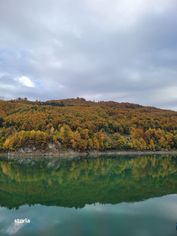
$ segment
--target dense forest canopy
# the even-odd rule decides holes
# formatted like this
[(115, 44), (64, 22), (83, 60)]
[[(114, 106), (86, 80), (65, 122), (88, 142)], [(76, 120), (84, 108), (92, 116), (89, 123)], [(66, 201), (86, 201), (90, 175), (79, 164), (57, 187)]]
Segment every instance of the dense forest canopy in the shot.
[(101, 151), (108, 150), (169, 150), (177, 149), (177, 112), (173, 111), (159, 109), (152, 107), (147, 107), (136, 104), (109, 102), (102, 101), (98, 102), (88, 101), (82, 98), (57, 100), (52, 100), (44, 102), (38, 101), (29, 101), (25, 98), (19, 98), (19, 99), (7, 101), (0, 100), (0, 147), (1, 151), (16, 151), (24, 149), (33, 151), (40, 150), (46, 151), (49, 150), (66, 150), (70, 149), (78, 151), (84, 151), (97, 150)]

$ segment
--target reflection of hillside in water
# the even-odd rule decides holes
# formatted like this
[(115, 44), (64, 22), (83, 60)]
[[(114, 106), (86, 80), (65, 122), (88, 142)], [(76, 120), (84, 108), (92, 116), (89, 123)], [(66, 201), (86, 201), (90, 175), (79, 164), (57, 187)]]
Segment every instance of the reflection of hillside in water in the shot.
[(53, 205), (69, 207), (82, 207), (86, 204), (90, 204), (96, 202), (113, 204), (125, 201), (127, 202), (138, 201), (152, 197), (165, 195), (172, 193), (177, 193), (177, 158), (173, 156), (151, 156), (131, 157), (123, 156), (121, 157), (99, 158), (67, 160), (57, 160), (53, 159), (49, 161), (41, 161), (35, 162), (31, 160), (9, 161), (0, 161), (0, 205), (5, 206), (10, 208), (17, 207), (24, 204), (36, 204)]

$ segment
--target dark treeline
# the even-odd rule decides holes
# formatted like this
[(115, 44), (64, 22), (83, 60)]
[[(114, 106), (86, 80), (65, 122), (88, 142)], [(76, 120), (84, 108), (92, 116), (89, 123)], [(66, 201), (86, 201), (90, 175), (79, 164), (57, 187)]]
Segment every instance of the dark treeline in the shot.
[(177, 149), (177, 112), (159, 109), (152, 107), (146, 107), (135, 104), (110, 102), (97, 102), (87, 101), (82, 98), (58, 100), (53, 100), (44, 102), (38, 101), (29, 101), (25, 98), (20, 98), (16, 100), (6, 101), (0, 101), (0, 147), (1, 151), (10, 150), (14, 151), (26, 148), (34, 151), (37, 150), (63, 150), (70, 149), (78, 151), (84, 151), (97, 150), (101, 151), (108, 150), (150, 150), (154, 151), (159, 150), (172, 150)]

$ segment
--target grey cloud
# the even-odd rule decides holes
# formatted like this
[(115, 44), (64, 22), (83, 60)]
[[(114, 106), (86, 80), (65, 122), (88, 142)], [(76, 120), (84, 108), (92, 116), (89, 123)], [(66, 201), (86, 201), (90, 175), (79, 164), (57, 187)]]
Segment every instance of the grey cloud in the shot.
[[(14, 0), (0, 0), (0, 95), (7, 98), (23, 96), (33, 99), (47, 99), (83, 96), (90, 99), (126, 101), (169, 108), (176, 109), (176, 96), (168, 96), (168, 88), (173, 88), (173, 94), (177, 86), (177, 53), (177, 5), (175, 1), (150, 1), (144, 0), (143, 4), (139, 6), (139, 1), (135, 0), (134, 4), (129, 0), (113, 1), (103, 0), (102, 5), (99, 0), (95, 1), (47, 0), (30, 1)], [(24, 86), (14, 79), (21, 76), (27, 76), (36, 85), (32, 89)], [(160, 99), (164, 91), (166, 99)]]

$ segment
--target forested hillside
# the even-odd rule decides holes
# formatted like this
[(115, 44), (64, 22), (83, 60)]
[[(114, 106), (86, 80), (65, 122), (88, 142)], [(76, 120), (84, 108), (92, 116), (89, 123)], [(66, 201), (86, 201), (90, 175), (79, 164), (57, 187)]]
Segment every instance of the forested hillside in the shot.
[(41, 150), (45, 151), (52, 150), (66, 150), (70, 149), (78, 151), (84, 151), (97, 150), (101, 151), (108, 150), (169, 150), (177, 149), (177, 112), (159, 109), (151, 107), (146, 107), (135, 104), (110, 102), (97, 102), (87, 101), (83, 98), (59, 100), (52, 100), (44, 102), (36, 101), (34, 102), (18, 98), (20, 99), (8, 101), (0, 100), (0, 147), (1, 151), (6, 151), (33, 150), (31, 151)]

